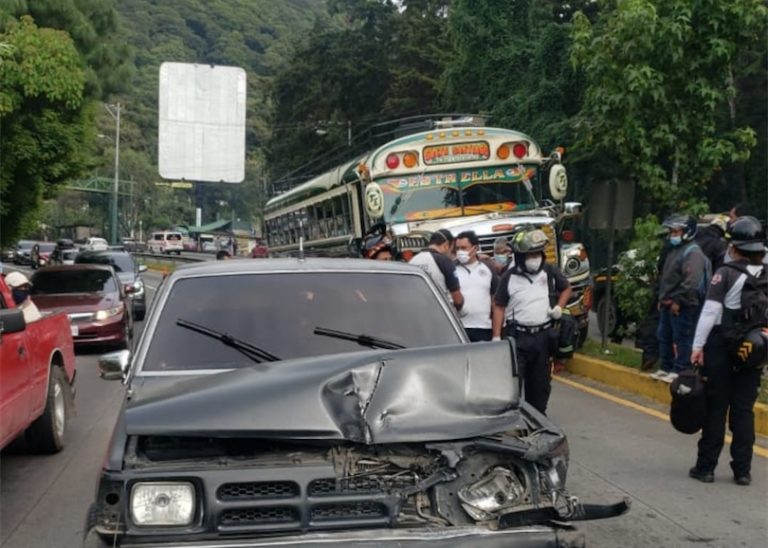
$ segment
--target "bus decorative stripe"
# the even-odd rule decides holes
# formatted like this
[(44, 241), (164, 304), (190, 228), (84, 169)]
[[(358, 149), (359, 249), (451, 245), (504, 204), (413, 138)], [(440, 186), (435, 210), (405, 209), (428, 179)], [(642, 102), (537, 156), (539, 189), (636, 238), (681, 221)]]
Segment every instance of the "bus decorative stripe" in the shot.
[(388, 178), (378, 181), (384, 193), (398, 193), (409, 190), (423, 188), (437, 187), (445, 185), (454, 185), (458, 182), (462, 183), (462, 188), (466, 188), (466, 184), (491, 182), (516, 183), (532, 178), (535, 174), (535, 169), (529, 168), (524, 171), (518, 167), (478, 170), (469, 170), (457, 172), (445, 172), (426, 174), (418, 176), (395, 178)]
[[(407, 222), (428, 220), (436, 218), (460, 217), (462, 213), (462, 207), (451, 207), (449, 208), (444, 208), (407, 213), (404, 215)], [(465, 206), (464, 211), (465, 214), (473, 215), (486, 213), (515, 211), (517, 205), (511, 201), (506, 203), (487, 204), (472, 206)]]
[(471, 142), (430, 146), (424, 147), (423, 152), (423, 157), (425, 165), (436, 165), (486, 160), (490, 158), (490, 146), (488, 142), (482, 141)]

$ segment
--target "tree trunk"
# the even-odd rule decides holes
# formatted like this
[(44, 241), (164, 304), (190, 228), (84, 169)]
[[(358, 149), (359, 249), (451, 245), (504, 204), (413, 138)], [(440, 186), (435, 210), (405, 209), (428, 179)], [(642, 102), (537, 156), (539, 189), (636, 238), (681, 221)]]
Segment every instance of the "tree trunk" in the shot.
[[(736, 105), (738, 92), (734, 75), (732, 61), (728, 66), (728, 75), (727, 79), (728, 85), (733, 91), (732, 95), (728, 97), (728, 101), (731, 129), (737, 128), (737, 112)], [(729, 182), (735, 185), (735, 189), (740, 201), (744, 202), (747, 198), (747, 192), (744, 162), (739, 162), (733, 165), (733, 181)]]

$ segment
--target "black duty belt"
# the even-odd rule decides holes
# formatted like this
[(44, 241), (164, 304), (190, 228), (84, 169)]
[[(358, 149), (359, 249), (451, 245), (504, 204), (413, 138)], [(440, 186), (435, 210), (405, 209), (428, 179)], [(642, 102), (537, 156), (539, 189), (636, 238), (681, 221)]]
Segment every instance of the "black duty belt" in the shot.
[(514, 332), (524, 333), (529, 334), (533, 334), (541, 332), (549, 329), (554, 326), (554, 322), (551, 321), (537, 326), (528, 326), (517, 324), (511, 324), (510, 329)]

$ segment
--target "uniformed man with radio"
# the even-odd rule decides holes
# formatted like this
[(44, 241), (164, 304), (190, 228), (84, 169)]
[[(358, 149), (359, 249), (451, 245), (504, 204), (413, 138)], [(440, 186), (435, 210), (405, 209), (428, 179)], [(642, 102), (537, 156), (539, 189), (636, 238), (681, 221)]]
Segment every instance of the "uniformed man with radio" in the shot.
[(515, 338), (522, 385), (524, 389), (526, 401), (544, 415), (551, 390), (551, 362), (557, 346), (557, 332), (555, 328), (572, 293), (572, 287), (557, 266), (545, 262), (545, 249), (548, 243), (547, 235), (540, 229), (527, 229), (517, 233), (513, 240), (514, 266), (508, 268), (501, 278), (494, 299), (492, 328), (494, 340), (500, 340), (502, 335)]
[(768, 326), (768, 269), (763, 263), (765, 255), (765, 233), (756, 217), (744, 216), (733, 222), (729, 228), (731, 261), (720, 268), (712, 278), (696, 330), (691, 358), (692, 362), (703, 364), (703, 374), (706, 378), (706, 417), (698, 447), (697, 464), (688, 472), (691, 477), (706, 483), (714, 482), (714, 473), (724, 442), (727, 416), (733, 437), (731, 448), (731, 466), (736, 484), (746, 486), (751, 484), (751, 463), (755, 439), (753, 407), (757, 398), (762, 370), (768, 360), (768, 345), (766, 341)]

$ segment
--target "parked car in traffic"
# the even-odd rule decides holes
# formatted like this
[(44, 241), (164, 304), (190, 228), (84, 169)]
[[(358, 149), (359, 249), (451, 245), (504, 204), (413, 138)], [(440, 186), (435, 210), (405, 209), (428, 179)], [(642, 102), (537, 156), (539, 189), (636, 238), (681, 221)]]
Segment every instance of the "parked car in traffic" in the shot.
[(89, 251), (79, 254), (75, 260), (75, 264), (99, 264), (113, 267), (124, 288), (124, 290), (132, 304), (133, 320), (140, 321), (144, 319), (147, 307), (145, 286), (141, 274), (147, 270), (146, 265), (138, 265), (128, 251), (111, 250), (105, 251)]
[(22, 240), (16, 246), (14, 253), (13, 263), (17, 265), (30, 265), (30, 255), (33, 247), (36, 242), (32, 241)]
[(21, 435), (25, 435), (28, 445), (32, 450), (47, 453), (59, 452), (66, 443), (68, 418), (72, 416), (76, 367), (70, 324), (66, 315), (62, 313), (43, 313), (42, 319), (26, 324), (22, 310), (9, 306), (13, 301), (11, 292), (0, 275), (0, 450)]
[(107, 354), (98, 361), (104, 379), (127, 379), (127, 395), (104, 459), (95, 500), (87, 515), (84, 546), (230, 546), (247, 547), (318, 546), (379, 548), (443, 546), (473, 548), (581, 546), (565, 522), (618, 516), (628, 510), (627, 500), (610, 506), (584, 505), (566, 491), (569, 445), (562, 430), (523, 401), (512, 341), (470, 345), (456, 313), (424, 270), (406, 264), (336, 259), (209, 262), (177, 268), (160, 286), (135, 356), (126, 351)]
[(133, 331), (133, 322), (131, 314), (131, 304), (115, 271), (111, 266), (92, 264), (78, 264), (70, 266), (54, 266), (40, 270), (32, 276), (32, 300), (41, 311), (59, 311), (66, 312), (72, 325), (72, 335), (76, 346), (101, 345), (114, 345), (120, 348), (129, 348)]
[(269, 258), (269, 248), (265, 240), (258, 238), (254, 246), (251, 251), (251, 258)]
[(168, 254), (175, 253), (179, 256), (183, 250), (183, 237), (181, 233), (177, 232), (165, 231), (167, 232), (154, 232), (147, 243), (149, 253), (152, 253)]
[(108, 242), (104, 238), (96, 237), (88, 237), (85, 241), (80, 247), (80, 251), (92, 251), (107, 250), (109, 246)]

